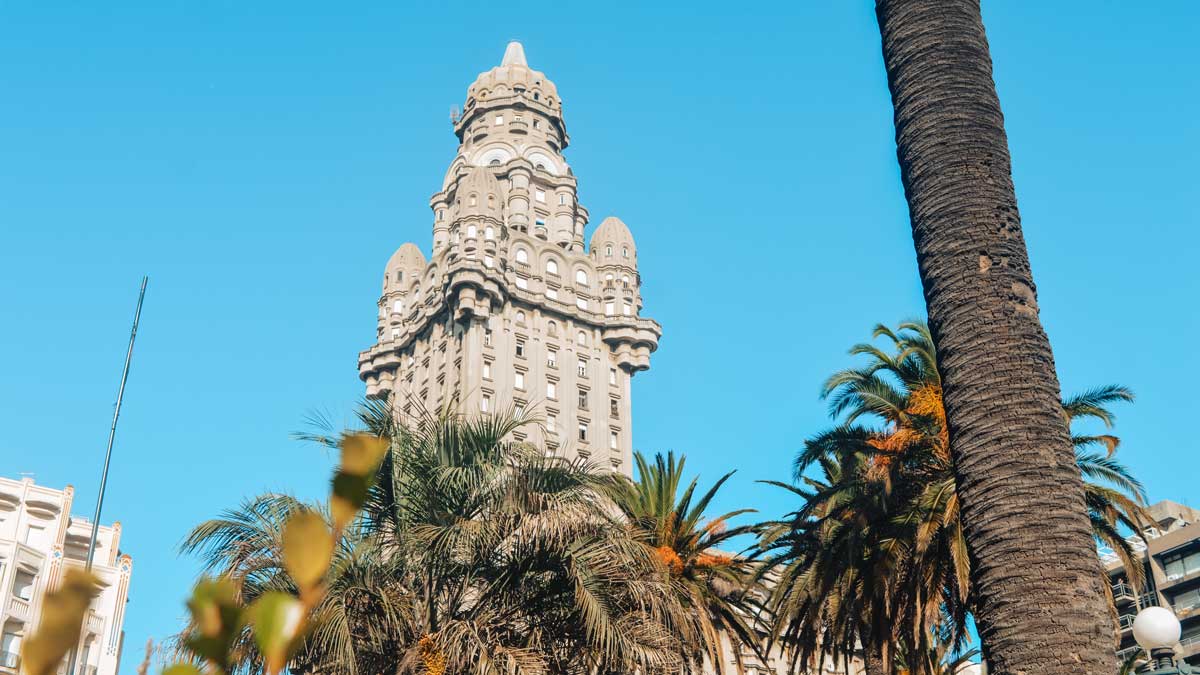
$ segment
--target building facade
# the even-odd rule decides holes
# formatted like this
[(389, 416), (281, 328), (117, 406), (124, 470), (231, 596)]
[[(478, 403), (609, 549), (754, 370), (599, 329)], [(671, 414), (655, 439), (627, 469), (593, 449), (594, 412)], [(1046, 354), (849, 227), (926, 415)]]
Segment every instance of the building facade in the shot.
[(509, 43), (500, 65), (480, 75), (468, 89), (463, 110), (452, 119), (459, 146), (440, 189), (431, 197), (432, 253), (428, 261), (416, 245), (406, 242), (389, 258), (383, 277), (375, 345), (359, 354), (359, 372), (370, 398), (390, 398), (397, 413), (409, 416), (455, 404), (465, 411), (493, 412), (501, 406), (535, 407), (542, 424), (518, 436), (567, 457), (580, 456), (622, 473), (631, 473), (632, 431), (630, 386), (633, 375), (647, 368), (662, 332), (658, 323), (642, 315), (641, 282), (634, 239), (625, 224), (615, 217), (606, 218), (585, 243), (589, 212), (578, 200), (578, 182), (563, 154), (569, 142), (560, 95), (551, 80), (528, 66), (521, 44)]
[(1133, 620), (1140, 609), (1150, 606), (1160, 606), (1172, 609), (1181, 622), (1181, 637), (1176, 654), (1193, 666), (1200, 665), (1200, 511), (1171, 501), (1159, 501), (1148, 508), (1155, 525), (1144, 530), (1142, 537), (1131, 537), (1127, 540), (1136, 550), (1145, 581), (1141, 590), (1134, 587), (1120, 558), (1110, 551), (1101, 551), (1102, 560), (1109, 575), (1114, 602), (1117, 608), (1120, 639), (1119, 655), (1123, 659), (1141, 652), (1132, 635)]
[[(70, 515), (75, 491), (70, 485), (61, 490), (36, 485), (32, 479), (14, 480), (0, 477), (0, 650), (0, 674), (18, 673), (21, 642), (37, 627), (42, 608), (41, 600), (45, 591), (58, 583), (67, 567), (84, 567), (92, 526), (90, 520)], [(121, 524), (99, 527), (92, 570), (103, 586), (85, 619), (77, 653), (75, 675), (116, 675), (123, 647), (123, 623), (133, 559), (119, 551)]]

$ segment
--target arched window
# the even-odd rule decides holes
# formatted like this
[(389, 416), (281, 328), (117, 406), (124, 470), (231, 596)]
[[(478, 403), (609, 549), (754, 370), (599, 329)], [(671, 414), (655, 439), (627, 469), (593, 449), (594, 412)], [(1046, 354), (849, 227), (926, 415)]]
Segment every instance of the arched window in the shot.
[(502, 161), (498, 158), (494, 158), (489, 162), (489, 166), (498, 166), (502, 164)]
[(487, 204), (489, 208), (494, 207), (495, 203), (495, 196), (491, 194), (489, 194), (487, 200)]
[(524, 311), (517, 311), (515, 317), (516, 323), (520, 325), (524, 325), (526, 321), (526, 315)]
[(622, 257), (627, 259), (628, 257), (629, 259), (629, 254), (628, 247), (623, 246), (622, 249)]
[(577, 334), (577, 344), (582, 345), (587, 345), (587, 337), (585, 332), (581, 330)]
[(628, 288), (629, 286), (630, 279), (627, 275), (623, 275), (622, 278), (622, 283), (624, 287)]
[(611, 273), (607, 273), (605, 276), (605, 281), (608, 282), (612, 282), (615, 276)]
[(545, 166), (544, 164), (539, 162), (539, 163), (535, 164), (535, 169), (540, 170), (545, 170)]
[(398, 283), (403, 281), (403, 271), (401, 270), (397, 270), (395, 276)]
[(403, 313), (403, 300), (395, 300), (393, 304), (393, 312), (398, 313)]
[(484, 235), (486, 239), (490, 240), (494, 238), (494, 228), (490, 225), (485, 227), (485, 233)]
[(476, 206), (477, 204), (477, 197), (475, 194), (471, 194), (469, 197), (468, 201), (468, 205), (471, 206)]
[(588, 276), (585, 270), (580, 269), (575, 272), (575, 280), (577, 284), (585, 286), (588, 285)]
[(477, 225), (472, 224), (467, 227), (467, 237), (472, 238), (477, 236)]
[(556, 337), (558, 328), (557, 327), (557, 323), (552, 320), (548, 322), (547, 329), (547, 334), (552, 337)]
[(558, 265), (556, 261), (551, 259), (546, 262), (546, 273), (557, 276), (559, 273)]
[(528, 262), (528, 252), (523, 248), (517, 248), (515, 254), (515, 258), (518, 263), (527, 264)]

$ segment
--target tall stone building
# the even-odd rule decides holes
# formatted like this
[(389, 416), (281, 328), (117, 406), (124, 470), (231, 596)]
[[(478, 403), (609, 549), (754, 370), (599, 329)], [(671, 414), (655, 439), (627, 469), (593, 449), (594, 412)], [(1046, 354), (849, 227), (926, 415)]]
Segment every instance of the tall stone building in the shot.
[(390, 397), (397, 411), (411, 415), (457, 401), (464, 411), (492, 412), (505, 405), (537, 406), (543, 427), (526, 430), (530, 440), (567, 457), (584, 456), (627, 474), (631, 472), (631, 377), (646, 368), (661, 335), (659, 323), (643, 316), (635, 241), (625, 223), (608, 216), (584, 243), (590, 213), (578, 201), (578, 182), (563, 154), (569, 142), (559, 91), (545, 75), (528, 67), (521, 43), (509, 43), (499, 66), (481, 74), (468, 89), (462, 113), (454, 118), (454, 131), (460, 143), (439, 190), (432, 197), (432, 256), (428, 261), (414, 243), (404, 243), (387, 262), (379, 302), (376, 344), (359, 355), (359, 370), (369, 397)]

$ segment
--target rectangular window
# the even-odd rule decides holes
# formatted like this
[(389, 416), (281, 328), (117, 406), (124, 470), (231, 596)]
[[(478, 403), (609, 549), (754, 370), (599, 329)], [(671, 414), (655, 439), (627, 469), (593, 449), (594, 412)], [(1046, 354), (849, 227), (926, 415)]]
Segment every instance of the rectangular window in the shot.
[(588, 394), (587, 390), (583, 389), (578, 390), (577, 404), (580, 409), (587, 409), (588, 405)]
[(22, 599), (28, 601), (32, 599), (34, 584), (35, 586), (36, 576), (28, 571), (20, 569), (16, 571), (13, 589), (13, 594)]
[(548, 399), (556, 399), (556, 383), (552, 381), (548, 381), (546, 388), (546, 394)]
[(1200, 608), (1200, 589), (1192, 589), (1175, 596), (1172, 605), (1177, 613), (1188, 612), (1196, 608)]
[(504, 119), (503, 115), (497, 115), (494, 119), (494, 125), (501, 125), (504, 123)]
[(535, 226), (544, 228), (545, 227), (545, 223), (544, 219), (535, 219)]
[(391, 338), (394, 339), (398, 338), (400, 334), (400, 329), (398, 328), (392, 328), (391, 331)]
[(567, 198), (566, 194), (559, 193), (561, 194), (558, 195), (559, 199), (559, 205), (566, 205), (567, 203)]
[(610, 449), (614, 450), (618, 449), (618, 433), (615, 431), (610, 431), (610, 438), (609, 445)]
[(546, 431), (552, 434), (556, 432), (557, 419), (555, 414), (548, 414), (546, 420)]
[(528, 285), (527, 278), (520, 276), (516, 276), (516, 286), (521, 289), (527, 289)]
[(604, 312), (606, 316), (610, 316), (614, 315), (615, 311), (615, 306), (613, 302), (605, 302), (605, 308)]
[(588, 303), (586, 298), (576, 297), (576, 304), (579, 309), (588, 310)]
[(517, 389), (525, 389), (525, 377), (523, 371), (516, 371), (515, 374), (514, 384)]
[(1164, 561), (1165, 572), (1169, 581), (1186, 576), (1196, 572), (1200, 572), (1200, 552), (1195, 552), (1188, 555), (1178, 555), (1167, 558)]
[(577, 374), (582, 377), (587, 377), (587, 360), (583, 358), (579, 358), (577, 362)]
[(492, 331), (489, 329), (485, 329), (484, 336), (484, 346), (488, 347), (492, 346)]
[(494, 264), (494, 259), (490, 256), (484, 256), (484, 263), (487, 268), (492, 268)]
[(515, 356), (523, 358), (525, 355), (525, 344), (524, 340), (517, 340), (515, 346)]
[(490, 409), (491, 399), (489, 395), (485, 395), (481, 398), (480, 405), (481, 412), (487, 413)]
[(484, 361), (482, 369), (483, 378), (490, 380), (492, 377), (492, 370), (491, 372), (492, 365), (490, 361)]
[(610, 374), (609, 381), (611, 385), (617, 385), (617, 370), (614, 368), (610, 368)]
[(534, 119), (532, 123), (533, 128), (538, 129), (540, 128), (540, 120), (536, 119)]
[(623, 303), (623, 313), (626, 317), (627, 316), (631, 315), (632, 311), (631, 310), (631, 305), (627, 303)]
[(610, 416), (614, 418), (619, 417), (619, 406), (618, 399), (614, 398), (610, 398)]
[(588, 430), (588, 426), (587, 422), (581, 421), (578, 426), (578, 440), (586, 442), (588, 437), (587, 438)]
[(557, 350), (550, 348), (547, 352), (547, 366), (551, 368), (556, 368), (557, 366), (556, 360), (557, 356)]
[(558, 296), (557, 293), (557, 289), (553, 288), (547, 288), (545, 292), (546, 297), (548, 298), (557, 300)]
[(537, 188), (539, 189), (535, 189), (535, 200), (544, 203), (546, 200), (546, 194), (543, 189)]

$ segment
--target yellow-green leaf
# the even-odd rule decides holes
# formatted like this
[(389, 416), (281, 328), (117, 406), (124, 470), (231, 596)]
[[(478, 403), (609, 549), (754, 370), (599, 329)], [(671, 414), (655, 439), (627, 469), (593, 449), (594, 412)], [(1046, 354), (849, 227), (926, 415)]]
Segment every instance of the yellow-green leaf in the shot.
[(342, 453), (341, 465), (333, 480), (330, 504), (335, 529), (340, 530), (347, 526), (354, 518), (365, 502), (376, 473), (388, 450), (388, 443), (385, 439), (365, 434), (349, 434), (343, 437), (341, 445)]
[(206, 578), (199, 581), (194, 588), (192, 597), (187, 604), (192, 616), (193, 630), (184, 638), (184, 645), (195, 654), (215, 664), (222, 670), (228, 670), (231, 649), (244, 622), (242, 607), (238, 601), (236, 587), (233, 582), (225, 578), (215, 580)]
[(373, 435), (361, 434), (347, 434), (342, 440), (341, 472), (353, 475), (366, 476), (372, 475), (383, 459), (388, 449), (388, 442), (384, 439)]
[(304, 511), (291, 516), (285, 525), (282, 537), (284, 563), (288, 572), (300, 588), (306, 591), (313, 589), (321, 580), (329, 568), (334, 548), (333, 536), (323, 518), (315, 511)]
[(274, 675), (283, 669), (298, 645), (305, 628), (304, 607), (298, 598), (281, 592), (271, 592), (260, 597), (250, 608), (255, 639), (264, 658), (267, 675)]
[(69, 650), (74, 648), (80, 637), (82, 624), (91, 602), (99, 593), (99, 580), (89, 573), (76, 568), (70, 568), (66, 572), (60, 586), (44, 595), (40, 622), (35, 633), (23, 642), (21, 650), (22, 672), (28, 675), (52, 675)]

